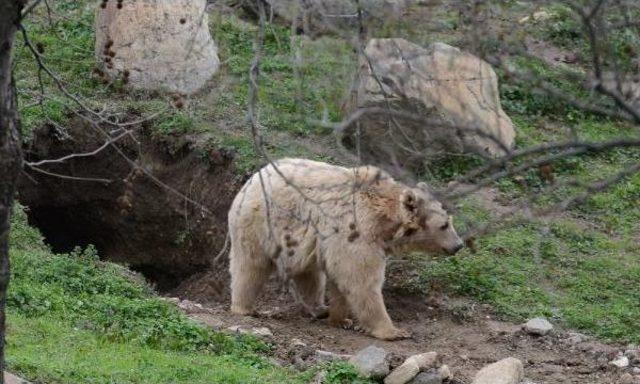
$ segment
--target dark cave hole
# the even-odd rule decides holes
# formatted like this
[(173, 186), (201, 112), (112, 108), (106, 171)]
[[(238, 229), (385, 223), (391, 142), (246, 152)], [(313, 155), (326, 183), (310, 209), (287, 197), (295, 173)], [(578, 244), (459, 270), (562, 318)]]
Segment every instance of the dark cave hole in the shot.
[(105, 241), (108, 236), (105, 232), (103, 236), (96, 236), (101, 232), (94, 221), (86, 217), (87, 208), (82, 206), (71, 206), (61, 207), (41, 206), (31, 208), (28, 213), (29, 224), (39, 229), (44, 237), (45, 241), (52, 249), (56, 253), (69, 253), (76, 247), (85, 248), (92, 243), (96, 248), (101, 256), (104, 251)]
[[(101, 259), (113, 259), (109, 252), (115, 252), (114, 242), (127, 240), (117, 238), (112, 228), (107, 224), (102, 222), (96, 215), (96, 209), (82, 205), (60, 207), (52, 206), (41, 206), (30, 208), (28, 212), (29, 224), (39, 229), (43, 236), (45, 241), (55, 253), (69, 253), (77, 247), (84, 248), (90, 245), (95, 246)], [(152, 265), (136, 264), (129, 264), (129, 269), (142, 274), (149, 283), (160, 293), (168, 292), (177, 287), (181, 281), (189, 277), (182, 274), (177, 274)], [(119, 255), (118, 260), (128, 259)]]

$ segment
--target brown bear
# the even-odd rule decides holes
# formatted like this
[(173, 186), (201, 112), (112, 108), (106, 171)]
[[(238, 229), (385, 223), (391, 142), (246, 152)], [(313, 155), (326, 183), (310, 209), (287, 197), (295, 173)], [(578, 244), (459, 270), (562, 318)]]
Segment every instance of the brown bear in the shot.
[(252, 314), (254, 303), (269, 276), (276, 270), (292, 280), (305, 308), (314, 316), (326, 315), (325, 297), (325, 282), (328, 286), (330, 298), (329, 323), (340, 327), (349, 323), (349, 315), (353, 314), (363, 329), (379, 339), (395, 339), (409, 337), (408, 333), (394, 326), (385, 308), (382, 293), (387, 253), (414, 251), (446, 252), (452, 255), (464, 245), (453, 227), (451, 218), (421, 182), (414, 189), (395, 180), (379, 168), (369, 166), (347, 168), (304, 159), (282, 159), (263, 168), (251, 177), (236, 196), (229, 211), (230, 263), (232, 298), (231, 311), (237, 314)]

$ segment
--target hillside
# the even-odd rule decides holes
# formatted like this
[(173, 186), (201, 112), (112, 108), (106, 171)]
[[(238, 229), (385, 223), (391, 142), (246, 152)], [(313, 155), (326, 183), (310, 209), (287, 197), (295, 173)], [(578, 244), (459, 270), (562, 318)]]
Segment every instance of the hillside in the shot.
[[(93, 21), (96, 6), (92, 2), (60, 0), (35, 10), (24, 25), (33, 44), (42, 47), (43, 61), (61, 79), (59, 84), (41, 72), (24, 41), (17, 43), (15, 76), (19, 93), (26, 156), (29, 161), (93, 150), (98, 142), (83, 121), (84, 108), (60, 91), (60, 86), (95, 111), (106, 111), (121, 122), (143, 120), (121, 144), (123, 152), (160, 181), (136, 175), (114, 149), (48, 169), (77, 177), (108, 178), (116, 181), (108, 185), (51, 178), (26, 168), (19, 195), (21, 205), (14, 216), (11, 243), (13, 274), (9, 295), (8, 368), (35, 382), (155, 383), (166, 382), (309, 382), (319, 369), (327, 370), (327, 383), (352, 382), (358, 376), (350, 365), (338, 362), (297, 372), (289, 363), (276, 365), (275, 360), (285, 361), (291, 338), (303, 338), (310, 346), (352, 353), (368, 343), (366, 336), (327, 327), (293, 312), (280, 318), (244, 319), (228, 315), (227, 261), (209, 265), (224, 243), (227, 207), (242, 183), (265, 162), (256, 151), (246, 114), (249, 97), (249, 75), (258, 23), (243, 10), (216, 4), (209, 13), (209, 28), (219, 50), (221, 69), (203, 90), (177, 104), (172, 94), (128, 91), (122, 81), (106, 84), (94, 72)], [(391, 316), (419, 334), (413, 341), (384, 344), (399, 355), (417, 352), (427, 343), (439, 348), (464, 381), (484, 362), (460, 359), (476, 341), (489, 360), (509, 351), (513, 340), (484, 340), (483, 317), (515, 325), (535, 316), (545, 316), (563, 331), (578, 331), (615, 346), (640, 342), (640, 187), (640, 172), (624, 175), (613, 186), (594, 191), (562, 210), (557, 206), (640, 161), (640, 148), (631, 146), (602, 151), (586, 151), (551, 162), (553, 182), (536, 165), (479, 186), (477, 192), (451, 202), (458, 232), (475, 235), (471, 245), (452, 258), (415, 254), (390, 260), (386, 288)], [(497, 67), (501, 104), (516, 126), (516, 150), (572, 139), (588, 142), (640, 138), (637, 124), (597, 112), (596, 108), (616, 108), (612, 101), (585, 86), (592, 71), (588, 45), (572, 12), (557, 1), (543, 8), (549, 17), (519, 23), (538, 8), (527, 2), (507, 2), (490, 15), (491, 33), (479, 47), (454, 1), (438, 5), (413, 4), (401, 19), (387, 22), (370, 32), (373, 37), (402, 37), (422, 46), (441, 41), (486, 57), (509, 61), (507, 66)], [(261, 131), (269, 157), (303, 157), (351, 166), (354, 161), (337, 142), (332, 127), (344, 118), (343, 109), (357, 66), (357, 55), (347, 40), (331, 34), (314, 39), (293, 35), (286, 24), (274, 21), (266, 30), (258, 96)], [(276, 329), (276, 340), (269, 343), (219, 332), (195, 322), (158, 295), (177, 296), (206, 304), (227, 327), (243, 321)], [(415, 176), (444, 191), (450, 182), (484, 163), (476, 156), (453, 156), (434, 160)], [(531, 378), (541, 381), (550, 374), (544, 368), (546, 346), (526, 341), (512, 353), (531, 357)], [(618, 378), (618, 371), (599, 372), (599, 364), (586, 352), (575, 352), (591, 382), (604, 383)], [(631, 69), (640, 49), (638, 34), (619, 36), (614, 50)], [(274, 283), (260, 310), (290, 307)], [(449, 335), (467, 332), (470, 341), (448, 351)], [(548, 350), (557, 366), (564, 347), (556, 342)], [(122, 211), (120, 196), (131, 196), (131, 206)], [(549, 84), (569, 98), (543, 92)], [(527, 163), (525, 156), (508, 165), (509, 170)], [(590, 112), (578, 107), (573, 100), (596, 106)], [(527, 52), (507, 49), (525, 43)], [(479, 182), (479, 177), (464, 181), (466, 186)], [(542, 382), (563, 382), (559, 375)], [(582, 375), (571, 371), (571, 381)]]

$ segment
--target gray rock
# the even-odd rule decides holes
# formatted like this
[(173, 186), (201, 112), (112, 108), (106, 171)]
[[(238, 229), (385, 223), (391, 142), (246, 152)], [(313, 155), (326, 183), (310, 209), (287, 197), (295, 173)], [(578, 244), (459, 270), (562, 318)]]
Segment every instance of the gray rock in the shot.
[(510, 357), (499, 361), (483, 368), (477, 373), (472, 384), (518, 384), (524, 377), (524, 372), (522, 362), (515, 358)]
[(553, 325), (544, 318), (533, 318), (526, 322), (523, 327), (526, 332), (533, 335), (538, 335), (543, 336), (549, 333), (553, 329)]
[(208, 20), (208, 16), (205, 12), (206, 0), (147, 0), (118, 2), (119, 9), (115, 1), (105, 2), (106, 7), (97, 11), (95, 22), (96, 39), (95, 48), (96, 59), (103, 64), (103, 72), (112, 80), (119, 78), (127, 79), (126, 83), (132, 88), (146, 90), (163, 90), (188, 94), (196, 92), (216, 73), (220, 65), (216, 46), (210, 34)]
[(385, 349), (371, 345), (361, 350), (348, 360), (349, 362), (354, 365), (360, 374), (367, 378), (383, 378), (389, 374), (389, 354)]
[(409, 384), (440, 384), (443, 382), (443, 378), (441, 377), (440, 373), (434, 370), (431, 370), (426, 372), (420, 372), (414, 379), (409, 382)]
[(425, 370), (430, 368), (434, 368), (438, 359), (438, 356), (436, 352), (428, 352), (425, 353), (413, 355), (406, 359), (406, 361), (411, 361), (416, 363), (420, 370)]
[(634, 377), (629, 373), (624, 373), (620, 378), (618, 382), (620, 384), (634, 384), (636, 383)]
[(420, 367), (416, 361), (411, 359), (407, 359), (403, 364), (395, 368), (384, 380), (384, 384), (406, 384), (416, 376), (420, 372)]
[(620, 356), (614, 360), (610, 362), (610, 364), (619, 368), (625, 368), (629, 366), (630, 362), (629, 363), (629, 358), (625, 356)]
[(332, 361), (341, 360), (345, 361), (350, 359), (352, 355), (346, 355), (334, 353), (329, 351), (317, 350), (315, 351), (316, 361), (319, 362), (328, 362)]
[(296, 349), (301, 349), (307, 347), (307, 344), (301, 341), (300, 339), (295, 338), (293, 339), (292, 339), (290, 344), (291, 348)]
[(438, 372), (442, 380), (449, 380), (452, 378), (452, 374), (448, 366), (449, 365), (442, 365), (438, 370)]
[(640, 365), (640, 349), (636, 348), (632, 349), (627, 349), (624, 354), (629, 360), (632, 365)]
[(21, 378), (10, 373), (5, 371), (4, 374), (5, 384), (29, 384), (31, 383)]
[(227, 330), (233, 333), (246, 334), (250, 334), (262, 338), (269, 338), (273, 337), (273, 334), (269, 328), (263, 327), (257, 327), (253, 328), (240, 325), (235, 325), (227, 328)]
[(587, 341), (589, 338), (585, 335), (580, 333), (574, 332), (569, 332), (566, 337), (563, 341), (569, 344), (575, 345)]
[[(388, 126), (387, 119), (376, 113), (364, 113), (344, 130), (343, 143), (352, 150), (359, 148), (360, 155), (369, 162), (386, 163), (390, 154), (400, 163), (407, 166), (421, 166), (427, 156), (444, 153), (473, 153), (491, 157), (504, 155), (505, 149), (513, 147), (515, 138), (514, 125), (500, 105), (497, 75), (490, 64), (469, 53), (443, 43), (434, 43), (425, 48), (400, 38), (385, 39), (371, 39), (365, 49), (365, 56), (352, 85), (353, 92), (344, 107), (346, 113), (350, 114), (367, 107), (385, 109), (389, 104), (395, 110), (422, 117), (418, 121), (414, 118), (394, 117), (394, 124)], [(430, 123), (425, 124), (423, 118)]]
[(273, 337), (273, 333), (272, 332), (269, 328), (265, 327), (258, 327), (251, 329), (251, 334), (261, 338), (269, 338)]

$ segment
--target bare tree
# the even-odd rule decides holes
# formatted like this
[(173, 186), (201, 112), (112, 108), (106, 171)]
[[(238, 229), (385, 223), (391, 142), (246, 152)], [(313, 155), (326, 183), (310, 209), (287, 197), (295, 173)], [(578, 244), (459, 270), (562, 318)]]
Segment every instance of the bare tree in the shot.
[(16, 95), (12, 74), (12, 50), (15, 36), (20, 22), (22, 10), (26, 4), (26, 0), (9, 0), (0, 3), (0, 383), (4, 383), (5, 312), (6, 298), (10, 275), (10, 267), (8, 250), (11, 210), (12, 210), (17, 180), (22, 164), (21, 145)]

